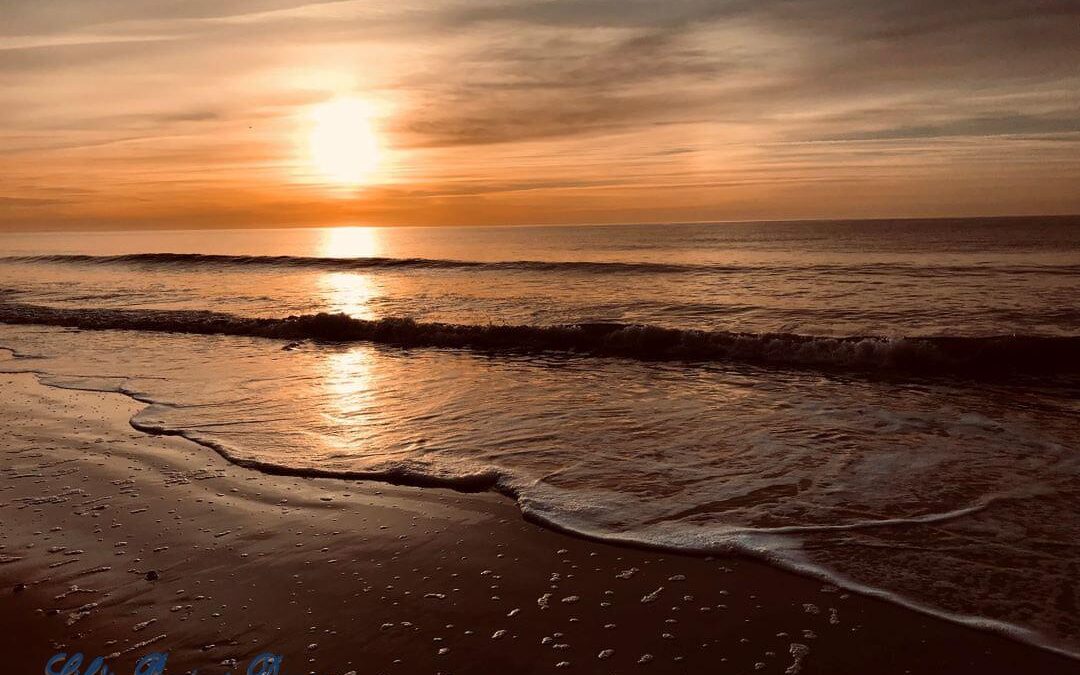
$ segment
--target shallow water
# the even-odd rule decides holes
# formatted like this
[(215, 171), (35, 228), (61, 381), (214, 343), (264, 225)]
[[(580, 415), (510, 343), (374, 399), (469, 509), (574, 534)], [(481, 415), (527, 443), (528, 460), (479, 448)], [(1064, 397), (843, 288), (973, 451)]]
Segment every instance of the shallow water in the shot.
[[(576, 532), (679, 549), (747, 552), (952, 615), (1008, 624), (1036, 641), (1080, 652), (1076, 586), (1080, 579), (1080, 395), (1079, 221), (1022, 221), (975, 221), (681, 225), (583, 228), (372, 229), (26, 235), (0, 236), (0, 318), (21, 325), (0, 325), (0, 343), (27, 357), (4, 362), (6, 370), (35, 370), (54, 385), (124, 391), (151, 404), (133, 421), (140, 429), (181, 432), (240, 462), (272, 469), (502, 490), (532, 516)], [(687, 360), (676, 350), (657, 362), (658, 342), (642, 341), (614, 357), (575, 341), (494, 349), (473, 337), (459, 343), (374, 339), (287, 342), (244, 334), (185, 334), (184, 320), (204, 323), (210, 310), (235, 321), (327, 311), (372, 320), (409, 316), (419, 324), (513, 324), (534, 329), (572, 323), (637, 324), (751, 340), (755, 351), (723, 351)], [(953, 362), (912, 348), (913, 338), (960, 339)], [(949, 365), (997, 335), (1011, 346), (962, 369)], [(793, 343), (764, 335), (824, 337), (792, 359)], [(835, 346), (857, 336), (856, 358)]]

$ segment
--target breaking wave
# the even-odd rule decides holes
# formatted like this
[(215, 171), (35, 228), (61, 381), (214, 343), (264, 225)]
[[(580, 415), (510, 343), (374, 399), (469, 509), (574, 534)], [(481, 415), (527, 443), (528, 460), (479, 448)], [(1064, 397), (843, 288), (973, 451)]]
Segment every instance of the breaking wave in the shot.
[(583, 323), (563, 325), (481, 325), (420, 322), (407, 318), (358, 319), (344, 314), (307, 314), (276, 318), (247, 317), (209, 311), (87, 308), (59, 308), (17, 303), (0, 303), (0, 323), (56, 326), (92, 330), (123, 330), (256, 337), (294, 341), (365, 342), (408, 348), (420, 347), (470, 350), (491, 353), (524, 354), (559, 353), (644, 360), (745, 363), (753, 365), (832, 370), (850, 370), (921, 375), (959, 375), (984, 380), (1025, 374), (1080, 376), (1080, 338), (1022, 335), (983, 337), (892, 337), (870, 336), (825, 337), (783, 333), (748, 333), (680, 329), (621, 323)]
[[(537, 272), (564, 271), (587, 273), (650, 274), (671, 274), (739, 272), (753, 269), (766, 272), (805, 271), (805, 266), (786, 268), (704, 263), (696, 264), (651, 262), (518, 260), (514, 261), (474, 261), (447, 259), (368, 257), (329, 257), (241, 255), (180, 253), (137, 253), (117, 255), (64, 254), (11, 256), (0, 257), (0, 262), (19, 263), (43, 263), (102, 266), (119, 265), (188, 269), (228, 267), (249, 268), (289, 268), (343, 271), (408, 269), (424, 270), (529, 271)], [(1021, 265), (997, 266), (969, 266), (890, 264), (877, 263), (873, 265), (856, 265), (829, 264), (809, 266), (817, 273), (891, 274), (900, 273), (1008, 274), (1012, 275), (1033, 274), (1080, 275), (1080, 265), (1029, 266)]]
[(545, 271), (566, 270), (588, 272), (622, 272), (677, 273), (701, 268), (698, 266), (658, 263), (567, 261), (515, 261), (495, 262), (418, 258), (352, 257), (259, 256), (173, 253), (141, 253), (133, 254), (100, 256), (79, 254), (64, 255), (16, 256), (2, 257), (0, 261), (12, 262), (96, 265), (133, 265), (189, 268), (206, 267), (294, 268), (343, 271), (389, 269), (425, 269), (434, 270), (481, 269), (495, 271), (521, 270), (526, 271)]

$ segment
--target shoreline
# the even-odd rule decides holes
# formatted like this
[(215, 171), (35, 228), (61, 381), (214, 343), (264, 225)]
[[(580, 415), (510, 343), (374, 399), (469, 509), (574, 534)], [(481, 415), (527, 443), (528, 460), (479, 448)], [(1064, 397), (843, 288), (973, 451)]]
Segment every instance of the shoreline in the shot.
[(1077, 662), (1064, 655), (836, 587), (742, 556), (703, 557), (614, 544), (567, 534), (523, 520), (517, 508), (495, 493), (270, 474), (236, 465), (183, 437), (144, 434), (130, 425), (131, 416), (144, 405), (123, 394), (64, 389), (39, 383), (36, 373), (0, 375), (4, 455), (0, 516), (6, 525), (0, 543), (0, 582), (9, 601), (0, 613), (0, 646), (19, 670), (40, 669), (52, 652), (78, 648), (90, 658), (124, 652), (108, 662), (113, 672), (128, 672), (137, 656), (156, 650), (170, 651), (170, 672), (224, 672), (266, 648), (284, 655), (286, 672), (489, 672), (493, 670), (552, 671), (611, 672), (641, 668), (664, 672), (772, 672), (1076, 672)]
[[(1080, 654), (1065, 645), (1048, 640), (1044, 635), (1022, 625), (971, 614), (956, 613), (934, 607), (894, 592), (845, 577), (832, 570), (796, 559), (761, 553), (749, 546), (736, 547), (732, 550), (722, 551), (704, 547), (668, 546), (631, 535), (625, 536), (591, 532), (563, 524), (521, 504), (519, 491), (506, 481), (507, 476), (494, 471), (487, 471), (464, 477), (443, 478), (421, 473), (408, 473), (325, 471), (311, 467), (301, 469), (240, 457), (227, 446), (185, 430), (153, 426), (138, 421), (138, 413), (157, 402), (127, 392), (81, 388), (44, 381), (54, 376), (46, 371), (26, 370), (18, 372), (35, 374), (40, 385), (66, 390), (119, 395), (139, 404), (128, 421), (129, 426), (149, 437), (167, 437), (178, 438), (210, 451), (232, 465), (265, 475), (304, 479), (325, 479), (354, 483), (358, 481), (401, 487), (444, 490), (464, 494), (486, 494), (510, 501), (518, 516), (528, 523), (580, 540), (655, 553), (695, 557), (721, 556), (747, 559), (867, 598), (883, 601), (926, 616), (980, 631), (989, 632), (1013, 641), (1080, 662)], [(922, 518), (905, 519), (911, 523), (952, 518), (953, 513)], [(11, 348), (0, 346), (14, 359), (31, 358)], [(837, 526), (833, 529), (854, 529), (862, 525)], [(979, 510), (982, 505), (963, 510)]]

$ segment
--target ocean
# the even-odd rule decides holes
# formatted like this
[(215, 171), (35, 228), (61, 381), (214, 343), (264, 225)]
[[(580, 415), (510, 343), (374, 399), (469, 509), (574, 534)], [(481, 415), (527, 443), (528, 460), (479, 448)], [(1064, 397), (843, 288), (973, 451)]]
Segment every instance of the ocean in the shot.
[(35, 373), (51, 386), (121, 392), (147, 404), (131, 424), (150, 433), (180, 434), (242, 465), (265, 471), (497, 491), (515, 500), (526, 518), (584, 536), (694, 553), (750, 555), (831, 583), (1076, 654), (1080, 649), (1080, 217), (488, 228), (369, 228), (0, 234), (0, 370)]

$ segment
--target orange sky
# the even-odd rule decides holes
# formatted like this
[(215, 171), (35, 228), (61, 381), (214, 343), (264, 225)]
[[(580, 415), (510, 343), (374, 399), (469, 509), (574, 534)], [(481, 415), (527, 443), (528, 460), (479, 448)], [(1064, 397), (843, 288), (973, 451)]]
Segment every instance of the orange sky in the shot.
[[(0, 229), (315, 225), (479, 224), (812, 218), (1080, 212), (1080, 7), (1064, 0), (799, 0), (475, 0), (302, 2), (287, 0), (113, 2), (109, 0), (57, 0), (7, 5), (0, 37)], [(309, 144), (314, 107), (342, 97), (365, 102), (380, 146), (378, 168), (359, 186), (343, 187), (312, 160)]]

